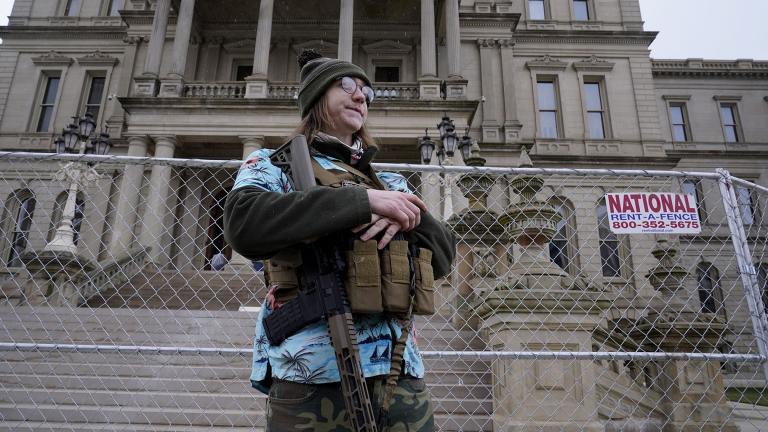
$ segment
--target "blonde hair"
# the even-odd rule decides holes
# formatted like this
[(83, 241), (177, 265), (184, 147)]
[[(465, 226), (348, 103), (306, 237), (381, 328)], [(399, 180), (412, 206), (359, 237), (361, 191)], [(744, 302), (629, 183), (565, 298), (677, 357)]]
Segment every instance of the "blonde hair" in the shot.
[[(301, 121), (294, 131), (292, 132), (291, 137), (298, 135), (304, 135), (309, 143), (313, 141), (319, 132), (335, 128), (335, 122), (331, 115), (327, 102), (325, 93), (316, 104), (313, 105), (309, 112)], [(359, 130), (354, 135), (362, 141), (362, 148), (377, 147), (375, 141), (368, 131), (364, 123)]]

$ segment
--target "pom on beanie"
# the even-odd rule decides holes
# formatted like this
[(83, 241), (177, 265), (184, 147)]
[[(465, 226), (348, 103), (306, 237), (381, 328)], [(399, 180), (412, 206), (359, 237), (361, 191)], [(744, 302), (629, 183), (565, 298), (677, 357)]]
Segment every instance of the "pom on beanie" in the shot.
[(370, 87), (371, 81), (360, 66), (345, 61), (324, 57), (314, 49), (305, 49), (300, 54), (297, 60), (300, 68), (300, 86), (298, 96), (298, 101), (301, 117), (304, 118), (325, 92), (328, 87), (337, 79), (346, 76), (358, 78), (364, 81)]

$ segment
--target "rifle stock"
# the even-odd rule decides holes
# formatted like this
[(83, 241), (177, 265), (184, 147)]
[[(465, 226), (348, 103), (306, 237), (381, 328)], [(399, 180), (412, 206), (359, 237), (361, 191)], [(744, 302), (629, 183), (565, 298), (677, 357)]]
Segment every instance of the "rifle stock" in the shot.
[[(339, 242), (326, 237), (309, 246), (302, 247), (302, 266), (299, 272), (303, 289), (311, 302), (312, 298), (323, 308), (323, 314), (326, 318), (340, 376), (341, 385), (347, 411), (354, 431), (377, 432), (376, 422), (362, 369), (354, 324), (343, 281), (345, 266), (344, 256), (339, 249)], [(294, 189), (298, 191), (306, 190), (316, 185), (310, 154), (306, 139), (302, 134), (297, 136), (274, 152), (271, 158), (272, 163), (281, 169), (288, 177)], [(294, 316), (293, 320), (300, 320)]]

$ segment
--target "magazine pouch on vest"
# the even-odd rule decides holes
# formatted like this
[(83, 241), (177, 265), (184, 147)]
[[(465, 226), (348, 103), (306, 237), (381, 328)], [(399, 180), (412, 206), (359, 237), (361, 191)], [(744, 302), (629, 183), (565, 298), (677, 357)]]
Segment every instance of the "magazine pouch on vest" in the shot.
[(419, 255), (416, 259), (416, 263), (415, 267), (416, 273), (416, 286), (413, 309), (413, 314), (420, 315), (430, 315), (435, 313), (434, 290), (434, 278), (433, 269), (431, 264), (432, 256), (432, 251), (425, 248), (419, 248)]
[(388, 245), (381, 253), (381, 293), (384, 310), (388, 312), (403, 313), (408, 312), (410, 301), (410, 271), (408, 251), (408, 242), (404, 240), (392, 240)]
[(354, 240), (352, 250), (346, 252), (347, 266), (347, 271), (345, 285), (349, 302), (353, 313), (383, 313), (381, 290), (381, 278), (379, 258), (376, 240), (370, 240), (366, 241)]
[(277, 286), (274, 293), (277, 303), (284, 303), (295, 298), (298, 292), (299, 286), (296, 269), (301, 265), (301, 254), (294, 248), (289, 248), (282, 251), (265, 262), (265, 274), (268, 286)]

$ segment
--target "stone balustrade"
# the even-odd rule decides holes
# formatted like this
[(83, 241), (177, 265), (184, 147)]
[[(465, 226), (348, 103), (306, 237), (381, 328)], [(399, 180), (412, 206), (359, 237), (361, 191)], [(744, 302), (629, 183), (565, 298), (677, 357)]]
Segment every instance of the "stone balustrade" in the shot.
[(244, 98), (246, 90), (246, 82), (235, 81), (233, 82), (201, 82), (197, 83), (193, 82), (184, 84), (183, 97), (206, 98), (218, 98), (239, 99)]

